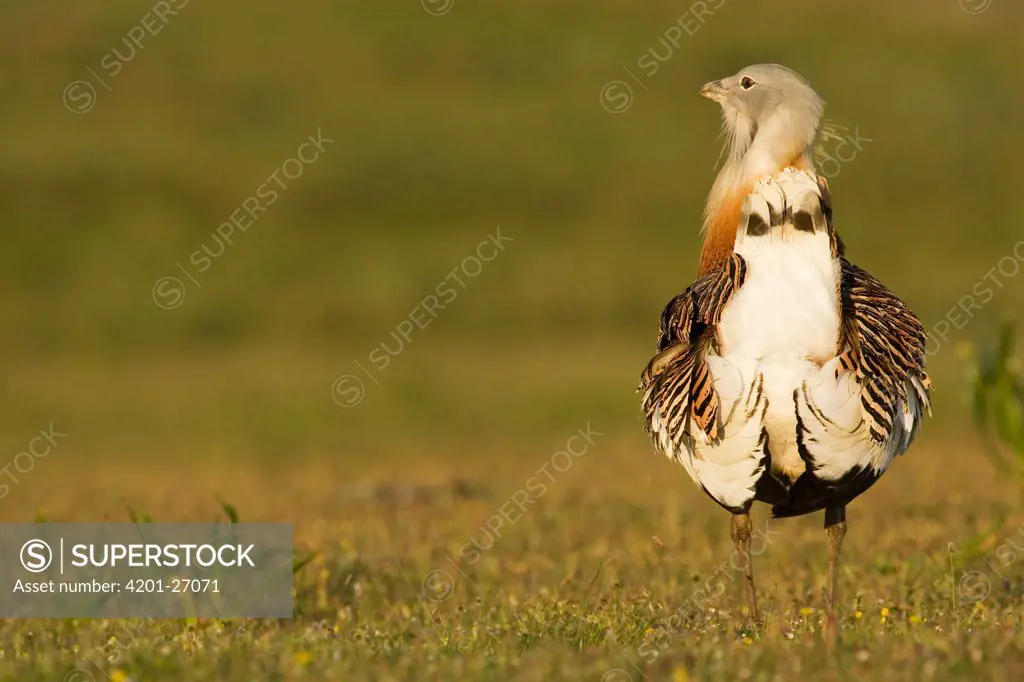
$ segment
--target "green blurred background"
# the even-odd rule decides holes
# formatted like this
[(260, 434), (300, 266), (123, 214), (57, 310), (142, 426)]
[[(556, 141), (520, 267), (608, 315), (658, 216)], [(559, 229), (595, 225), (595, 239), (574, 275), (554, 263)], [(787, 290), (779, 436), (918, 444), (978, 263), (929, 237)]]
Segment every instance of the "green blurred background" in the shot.
[[(905, 297), (930, 329), (1022, 238), (1021, 189), (1024, 7), (1010, 0), (963, 0), (933, 0), (814, 3), (773, 0), (707, 0), (715, 13), (695, 20), (690, 1), (647, 4), (614, 0), (490, 3), (346, 2), (169, 2), (179, 10), (110, 77), (110, 52), (132, 53), (125, 37), (155, 7), (149, 2), (114, 0), (102, 3), (3, 3), (0, 7), (0, 119), (4, 142), (0, 165), (0, 343), (8, 375), (0, 406), (0, 453), (14, 454), (51, 421), (69, 438), (44, 466), (87, 480), (125, 469), (144, 475), (161, 465), (218, 460), (270, 469), (301, 458), (321, 458), (341, 483), (364, 475), (422, 477), (465, 468), (489, 469), (519, 458), (534, 467), (589, 420), (641, 469), (655, 467), (640, 425), (635, 381), (653, 350), (659, 310), (694, 276), (702, 203), (713, 178), (720, 140), (718, 108), (695, 95), (700, 84), (756, 62), (782, 62), (806, 76), (827, 101), (826, 118), (871, 140), (831, 178), (838, 223), (851, 257)], [(995, 320), (1020, 310), (1024, 277), (1002, 278), (1006, 286), (932, 357), (938, 415), (924, 432), (928, 442), (967, 431), (960, 409), (958, 344), (989, 332)], [(187, 259), (204, 246), (219, 250), (211, 234), (317, 129), (335, 142), (202, 274)], [(380, 372), (366, 359), (413, 309), (498, 227), (513, 241)], [(367, 391), (358, 406), (342, 407), (332, 398), (332, 383), (345, 373), (363, 377)], [(173, 310), (156, 306), (152, 287), (167, 275), (183, 279), (185, 299)], [(61, 93), (79, 79), (95, 87), (95, 103), (85, 114), (70, 111)], [(614, 80), (633, 88), (629, 108), (611, 114), (600, 94)], [(21, 501), (39, 503), (56, 492), (38, 475)], [(659, 41), (685, 15), (689, 29), (675, 47)], [(637, 65), (653, 48), (664, 60), (652, 75)], [(373, 372), (379, 387), (361, 374), (356, 361)]]

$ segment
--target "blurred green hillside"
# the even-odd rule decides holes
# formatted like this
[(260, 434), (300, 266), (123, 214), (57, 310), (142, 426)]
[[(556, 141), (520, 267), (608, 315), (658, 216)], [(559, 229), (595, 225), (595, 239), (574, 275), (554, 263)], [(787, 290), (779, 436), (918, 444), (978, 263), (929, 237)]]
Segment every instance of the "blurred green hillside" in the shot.
[[(110, 53), (130, 54), (125, 37), (155, 5), (116, 0), (104, 3), (0, 4), (0, 119), (5, 141), (0, 163), (0, 344), (8, 369), (0, 410), (0, 451), (13, 453), (51, 420), (69, 434), (68, 449), (81, 459), (231, 456), (282, 459), (308, 453), (342, 458), (416, 450), (426, 462), (458, 451), (482, 460), (487, 447), (548, 444), (590, 421), (647, 454), (632, 388), (652, 349), (660, 307), (694, 275), (700, 212), (718, 154), (719, 112), (695, 94), (700, 84), (754, 62), (782, 62), (805, 75), (828, 102), (826, 117), (870, 140), (831, 180), (837, 219), (852, 258), (906, 298), (931, 329), (1024, 235), (1019, 205), (1024, 111), (1024, 6), (1000, 0), (974, 16), (953, 1), (830, 3), (728, 0), (681, 39), (651, 76), (636, 65), (649, 49), (667, 55), (661, 39), (691, 4), (520, 0), (495, 4), (456, 0), (448, 13), (434, 17), (418, 2), (171, 2), (178, 10), (110, 76)], [(335, 142), (203, 273), (188, 261), (193, 251), (218, 248), (211, 234), (317, 129)], [(429, 293), (499, 227), (511, 244), (379, 372), (367, 358)], [(931, 439), (959, 425), (955, 343), (984, 333), (999, 316), (1016, 315), (1024, 298), (1024, 276), (1012, 277), (932, 359), (942, 419), (925, 430)], [(364, 377), (366, 399), (349, 409), (332, 400), (332, 381), (345, 373)], [(155, 305), (154, 284), (170, 275), (184, 281), (184, 302), (170, 311)], [(601, 90), (612, 80), (631, 85), (632, 106), (617, 115), (602, 106)], [(96, 88), (95, 106), (83, 114), (70, 111), (61, 95), (76, 80)], [(379, 387), (361, 374), (356, 362), (373, 371)]]

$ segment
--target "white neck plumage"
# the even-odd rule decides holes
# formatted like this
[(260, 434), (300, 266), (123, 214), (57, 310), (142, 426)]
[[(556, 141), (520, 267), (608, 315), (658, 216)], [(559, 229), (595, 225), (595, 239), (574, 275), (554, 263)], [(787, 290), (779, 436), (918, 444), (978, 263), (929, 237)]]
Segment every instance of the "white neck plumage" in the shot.
[(726, 118), (726, 126), (728, 138), (726, 160), (713, 185), (706, 205), (704, 227), (705, 233), (711, 226), (715, 214), (740, 192), (746, 194), (756, 181), (765, 176), (777, 173), (789, 166), (796, 166), (808, 170), (813, 169), (813, 146), (819, 123), (816, 117), (812, 119), (798, 120), (786, 110), (780, 110), (760, 127), (752, 120), (737, 116), (731, 120)]
[(813, 171), (813, 145), (819, 122), (819, 116), (799, 116), (786, 109), (780, 109), (759, 127), (755, 121), (737, 115), (725, 118), (727, 137), (726, 160), (711, 189), (705, 209), (703, 229), (704, 239), (698, 274), (703, 275), (717, 267), (728, 258), (731, 251), (743, 202), (757, 180), (767, 175), (773, 175), (790, 166)]

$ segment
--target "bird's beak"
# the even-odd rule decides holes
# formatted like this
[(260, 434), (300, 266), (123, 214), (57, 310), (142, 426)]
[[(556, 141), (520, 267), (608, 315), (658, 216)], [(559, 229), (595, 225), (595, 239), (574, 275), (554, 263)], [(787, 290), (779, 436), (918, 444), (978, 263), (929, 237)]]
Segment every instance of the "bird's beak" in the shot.
[(705, 84), (699, 92), (700, 96), (713, 101), (720, 102), (724, 99), (726, 91), (719, 79)]

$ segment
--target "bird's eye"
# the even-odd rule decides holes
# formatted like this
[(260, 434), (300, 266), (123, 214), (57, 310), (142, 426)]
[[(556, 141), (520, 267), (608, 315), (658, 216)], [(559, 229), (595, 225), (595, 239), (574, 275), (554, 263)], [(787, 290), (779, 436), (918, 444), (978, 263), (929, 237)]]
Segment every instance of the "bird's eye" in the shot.
[(747, 90), (754, 86), (755, 82), (749, 77), (745, 76), (741, 79), (740, 83), (743, 89)]

